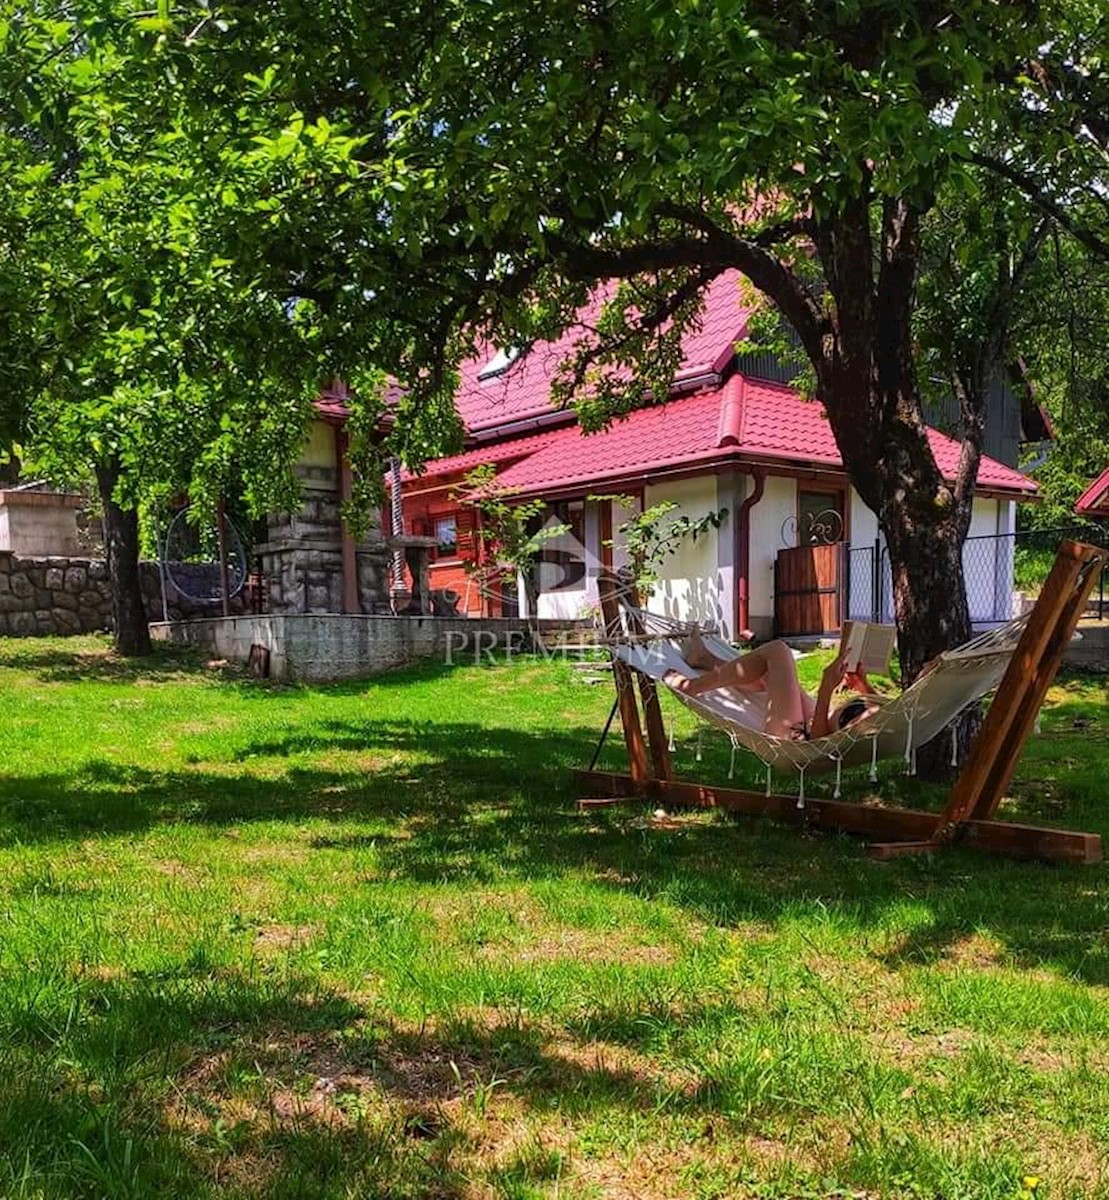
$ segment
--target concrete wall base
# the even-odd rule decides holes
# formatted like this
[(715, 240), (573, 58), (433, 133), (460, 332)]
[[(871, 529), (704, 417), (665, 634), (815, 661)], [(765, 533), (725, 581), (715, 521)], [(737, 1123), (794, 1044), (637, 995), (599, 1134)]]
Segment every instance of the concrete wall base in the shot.
[(1085, 623), (1080, 626), (1078, 632), (1080, 636), (1069, 643), (1064, 653), (1063, 661), (1065, 666), (1078, 670), (1102, 672), (1109, 672), (1109, 619), (1096, 623)]
[[(381, 615), (310, 614), (223, 617), (150, 625), (154, 640), (198, 647), (217, 658), (247, 663), (253, 646), (260, 646), (268, 652), (270, 678), (313, 684), (358, 679), (421, 660), (433, 659), (456, 664), (476, 662), (496, 650), (525, 650), (530, 644), (528, 623), (524, 620), (447, 618)], [(540, 621), (540, 632), (546, 634), (584, 627), (580, 622)]]

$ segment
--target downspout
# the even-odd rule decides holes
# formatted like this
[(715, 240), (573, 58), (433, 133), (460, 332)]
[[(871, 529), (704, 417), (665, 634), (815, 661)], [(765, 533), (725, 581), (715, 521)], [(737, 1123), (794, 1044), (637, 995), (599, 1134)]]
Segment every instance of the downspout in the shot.
[[(735, 596), (734, 629), (736, 640), (745, 640), (749, 635), (750, 605), (749, 582), (750, 558), (750, 510), (764, 495), (766, 474), (763, 468), (752, 468), (751, 475), (754, 485), (752, 493), (738, 507), (735, 524), (735, 569), (738, 576)], [(720, 449), (731, 447), (738, 451), (742, 444), (746, 394), (746, 378), (738, 372), (727, 383), (722, 392), (717, 444)]]
[(738, 576), (736, 608), (736, 628), (737, 640), (744, 640), (749, 630), (750, 610), (749, 576), (750, 564), (750, 511), (763, 498), (767, 473), (762, 469), (755, 469), (751, 474), (754, 485), (752, 493), (740, 504), (736, 526), (736, 557)]

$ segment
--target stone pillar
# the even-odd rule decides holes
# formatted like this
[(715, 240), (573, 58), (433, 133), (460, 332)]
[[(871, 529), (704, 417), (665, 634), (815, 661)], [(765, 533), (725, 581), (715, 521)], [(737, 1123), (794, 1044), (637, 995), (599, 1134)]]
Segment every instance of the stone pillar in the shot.
[[(257, 547), (268, 588), (268, 609), (273, 614), (336, 613), (344, 612), (344, 563), (339, 474), (336, 467), (302, 463), (295, 469), (302, 485), (302, 505), (297, 513), (274, 514), (268, 521), (268, 540)], [(359, 610), (364, 613), (388, 612), (388, 591), (385, 579), (388, 557), (376, 511), (372, 516), (372, 525), (355, 544), (355, 555)]]

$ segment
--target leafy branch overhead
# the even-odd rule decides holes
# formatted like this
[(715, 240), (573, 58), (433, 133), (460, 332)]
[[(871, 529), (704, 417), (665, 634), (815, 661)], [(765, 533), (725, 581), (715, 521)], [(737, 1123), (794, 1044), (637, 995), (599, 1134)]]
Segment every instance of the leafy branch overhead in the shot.
[[(439, 0), (352, 6), (305, 5), (299, 0), (182, 0), (137, 13), (130, 0), (0, 0), (0, 208), (0, 334), (12, 329), (0, 397), (0, 437), (25, 439), (58, 465), (111, 462), (117, 499), (131, 506), (153, 472), (208, 506), (229, 479), (240, 480), (253, 511), (295, 491), (290, 468), (318, 386), (336, 377), (354, 384), (359, 503), (379, 497), (381, 462), (393, 453), (413, 465), (457, 447), (463, 432), (454, 404), (459, 364), (483, 345), (530, 347), (567, 334), (553, 401), (575, 407), (588, 430), (668, 394), (709, 285), (731, 272), (776, 310), (806, 362), (806, 384), (825, 408), (844, 468), (886, 538), (903, 661), (909, 674), (970, 632), (961, 561), (982, 450), (986, 380), (1014, 355), (1021, 301), (1050, 234), (1097, 256), (1109, 241), (1105, 185), (1106, 15), (1091, 1), (867, 0), (852, 5), (750, 0), (678, 5), (646, 0)], [(957, 393), (961, 455), (955, 471), (941, 472), (928, 439), (923, 406), (933, 377)]]

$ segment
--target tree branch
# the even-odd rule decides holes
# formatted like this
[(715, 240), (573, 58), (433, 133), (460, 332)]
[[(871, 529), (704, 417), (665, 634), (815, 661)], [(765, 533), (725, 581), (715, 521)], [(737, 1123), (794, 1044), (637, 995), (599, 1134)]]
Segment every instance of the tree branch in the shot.
[(1011, 164), (979, 152), (972, 152), (969, 156), (970, 161), (1000, 176), (1019, 188), (1036, 208), (1056, 222), (1089, 251), (1102, 259), (1109, 261), (1109, 243), (1073, 217), (1064, 204), (1043, 190), (1036, 180)]
[(636, 337), (657, 331), (683, 307), (693, 299), (726, 268), (703, 265), (678, 287), (665, 297), (630, 330), (618, 337), (600, 341), (580, 351), (573, 366), (568, 386), (571, 394), (583, 384), (590, 367), (604, 356), (612, 354), (633, 342)]

